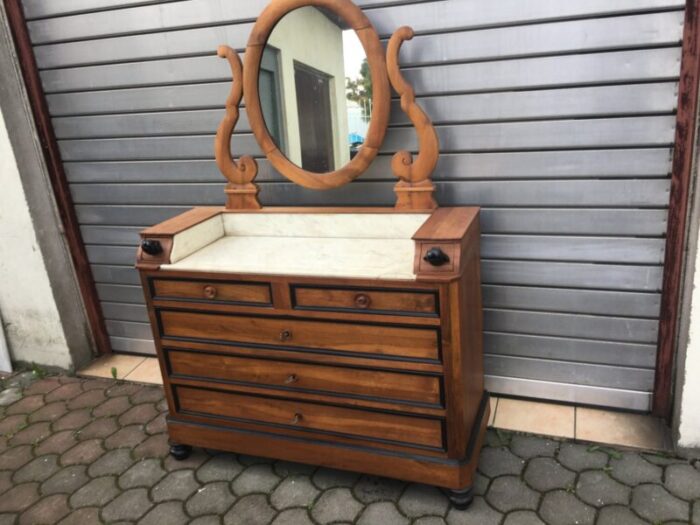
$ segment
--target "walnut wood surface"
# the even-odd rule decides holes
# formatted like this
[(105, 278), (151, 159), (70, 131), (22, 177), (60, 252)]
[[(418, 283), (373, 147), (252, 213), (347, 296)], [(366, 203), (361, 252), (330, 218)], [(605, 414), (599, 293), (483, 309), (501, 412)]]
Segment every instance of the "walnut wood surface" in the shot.
[(312, 390), (333, 395), (339, 394), (408, 402), (423, 403), (438, 406), (441, 402), (441, 393), (440, 382), (437, 377), (345, 367), (320, 365), (288, 361), (250, 358), (217, 354), (206, 354), (172, 350), (168, 355), (172, 375), (185, 377), (189, 376), (255, 384), (285, 389), (290, 397), (294, 397), (296, 392)]
[(154, 279), (152, 283), (154, 296), (157, 299), (178, 298), (182, 299), (207, 300), (226, 302), (264, 304), (262, 305), (270, 305), (272, 300), (269, 284), (253, 284), (240, 282), (234, 283), (208, 280), (198, 281), (190, 281), (167, 279)]
[(223, 209), (219, 207), (195, 207), (181, 214), (160, 223), (152, 227), (147, 228), (141, 231), (141, 238), (156, 238), (169, 236), (173, 236), (184, 231), (221, 213)]
[[(380, 40), (371, 23), (361, 10), (349, 0), (273, 0), (259, 16), (251, 32), (245, 54), (244, 79), (243, 89), (247, 113), (251, 128), (263, 152), (277, 171), (297, 184), (313, 189), (330, 189), (346, 184), (365, 172), (378, 153), (387, 130), (390, 108), (390, 90), (384, 53)], [(277, 22), (288, 12), (306, 6), (325, 8), (340, 16), (356, 33), (365, 50), (372, 77), (372, 115), (365, 141), (358, 153), (347, 165), (335, 171), (322, 174), (309, 172), (291, 162), (279, 149), (270, 135), (264, 120), (259, 93), (259, 73), (265, 45)]]
[(292, 300), (295, 307), (309, 309), (338, 309), (351, 310), (357, 312), (409, 312), (427, 314), (437, 314), (436, 294), (423, 292), (384, 291), (365, 289), (347, 289), (319, 288), (301, 286), (294, 288)]

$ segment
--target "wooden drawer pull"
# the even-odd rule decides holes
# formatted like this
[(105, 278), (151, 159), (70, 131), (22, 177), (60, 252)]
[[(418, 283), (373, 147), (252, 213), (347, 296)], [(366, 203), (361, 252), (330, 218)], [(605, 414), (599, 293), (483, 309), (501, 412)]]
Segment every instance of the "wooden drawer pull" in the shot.
[(279, 336), (279, 340), (283, 342), (288, 340), (292, 338), (292, 332), (289, 330), (284, 329), (280, 332)]
[(298, 380), (298, 378), (296, 374), (291, 374), (285, 379), (284, 383), (287, 384), (293, 384), (297, 382)]
[(355, 296), (354, 302), (357, 307), (365, 309), (369, 307), (371, 303), (371, 299), (368, 295), (363, 293), (360, 293)]
[(208, 285), (206, 286), (205, 286), (203, 290), (204, 296), (208, 299), (215, 299), (217, 295), (217, 290), (214, 286)]
[(291, 419), (291, 424), (296, 424), (300, 423), (303, 418), (303, 415), (299, 413), (295, 413), (295, 414), (292, 420)]

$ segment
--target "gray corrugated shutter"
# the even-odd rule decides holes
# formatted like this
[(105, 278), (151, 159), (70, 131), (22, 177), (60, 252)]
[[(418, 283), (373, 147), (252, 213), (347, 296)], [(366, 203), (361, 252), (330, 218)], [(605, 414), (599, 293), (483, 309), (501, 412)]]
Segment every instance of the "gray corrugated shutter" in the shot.
[[(661, 282), (684, 4), (683, 0), (500, 0), (456, 0), (418, 1), (358, 0), (383, 37), (401, 25), (412, 25), (419, 35), (405, 46), (401, 62), (421, 101), (438, 125), (443, 152), (437, 175), (440, 204), (483, 206), (483, 269), (488, 387), (495, 392), (648, 410), (653, 384)], [(212, 160), (212, 140), (229, 87), (230, 68), (213, 54), (220, 42), (242, 48), (263, 0), (197, 0), (173, 1), (113, 0), (23, 0), (38, 64), (115, 351), (153, 353), (137, 272), (132, 269), (138, 230), (198, 204), (222, 204), (224, 184)], [(322, 204), (389, 205), (393, 202), (390, 152), (416, 144), (404, 115), (395, 110), (382, 157), (365, 177), (343, 190), (317, 193), (287, 184), (261, 162), (262, 199), (266, 205)], [(233, 151), (259, 155), (243, 112)]]

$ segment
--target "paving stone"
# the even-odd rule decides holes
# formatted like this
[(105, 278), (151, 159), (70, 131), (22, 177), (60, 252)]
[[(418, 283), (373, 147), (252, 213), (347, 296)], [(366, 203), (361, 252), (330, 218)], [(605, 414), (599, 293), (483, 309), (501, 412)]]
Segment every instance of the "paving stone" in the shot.
[(159, 460), (153, 459), (146, 459), (138, 462), (121, 475), (118, 480), (118, 484), (122, 489), (126, 489), (138, 487), (145, 487), (150, 488), (166, 475), (166, 471), (162, 467)]
[(497, 478), (493, 481), (486, 495), (486, 501), (501, 512), (508, 512), (512, 510), (536, 510), (539, 499), (539, 494), (531, 489), (519, 478), (515, 476), (505, 476)]
[(486, 493), (491, 480), (476, 471), (474, 480), (473, 487), (474, 494), (480, 496), (484, 496)]
[(612, 459), (610, 463), (611, 471), (611, 477), (628, 485), (633, 486), (643, 483), (661, 483), (663, 469), (646, 461), (637, 454), (631, 453), (625, 453), (621, 459)]
[(670, 456), (661, 452), (657, 453), (644, 453), (640, 454), (642, 458), (656, 465), (661, 466), (666, 466), (674, 464), (687, 464), (686, 460), (681, 459)]
[(149, 422), (147, 424), (145, 427), (146, 433), (150, 435), (154, 434), (163, 433), (167, 431), (166, 413), (161, 413)]
[(625, 506), (620, 506), (615, 505), (611, 506), (607, 506), (600, 510), (597, 525), (649, 525), (645, 521), (636, 516), (631, 510)]
[[(184, 460), (177, 460), (168, 454), (163, 461), (163, 465), (166, 471), (170, 472), (171, 471), (183, 469), (196, 469), (199, 467), (211, 457), (201, 449), (195, 447), (189, 457)], [(140, 457), (138, 453), (140, 446), (135, 451), (135, 456)], [(144, 445), (153, 438), (153, 436), (143, 443), (141, 444)], [(168, 444), (165, 449), (166, 453), (169, 448)]]
[(5, 414), (9, 415), (22, 414), (28, 415), (45, 406), (43, 395), (35, 395), (33, 396), (27, 396), (7, 407)]
[(103, 379), (91, 378), (81, 382), (83, 390), (86, 391), (97, 389), (106, 390), (114, 384), (112, 380)]
[(9, 387), (18, 387), (22, 389), (28, 386), (38, 379), (32, 371), (23, 371), (25, 372), (16, 373), (12, 375), (6, 379), (5, 384)]
[(512, 453), (509, 449), (502, 447), (490, 447), (483, 449), (481, 455), (479, 463), (479, 471), (491, 478), (507, 474), (514, 475), (520, 475), (525, 465), (525, 461)]
[(243, 454), (238, 454), (237, 458), (240, 463), (245, 466), (249, 466), (259, 464), (268, 464), (272, 465), (274, 462), (274, 460), (257, 456), (251, 456)]
[(140, 525), (184, 525), (190, 522), (190, 518), (184, 513), (182, 501), (173, 501), (159, 504), (149, 511), (138, 523)]
[(599, 451), (588, 451), (589, 446), (570, 443), (561, 444), (557, 459), (562, 465), (571, 470), (578, 471), (593, 469), (601, 469), (607, 465), (608, 457), (606, 454)]
[(544, 495), (540, 509), (540, 514), (549, 525), (593, 525), (596, 513), (594, 508), (578, 500), (573, 494), (563, 491), (554, 491)]
[(154, 404), (160, 401), (164, 398), (164, 391), (162, 387), (143, 387), (131, 394), (130, 398), (131, 402), (135, 405), (146, 403), (152, 403)]
[(81, 465), (75, 465), (63, 468), (43, 483), (40, 488), (41, 494), (46, 495), (54, 494), (58, 493), (71, 494), (87, 483), (90, 480), (86, 473), (88, 467)]
[(93, 417), (103, 417), (118, 416), (130, 409), (132, 405), (129, 401), (128, 397), (115, 397), (107, 400), (92, 410)]
[(356, 525), (408, 525), (409, 520), (399, 512), (394, 503), (388, 502), (377, 502), (369, 505), (363, 510)]
[(22, 445), (24, 446), (13, 447), (8, 449), (0, 455), (0, 470), (17, 470), (23, 465), (29, 462), (33, 457), (31, 445)]
[(57, 494), (45, 498), (39, 501), (20, 515), (18, 523), (21, 525), (53, 525), (71, 512), (67, 502), (68, 496), (61, 494)]
[(235, 479), (232, 485), (232, 489), (236, 495), (241, 496), (253, 493), (268, 493), (272, 491), (275, 486), (279, 483), (280, 479), (274, 472), (271, 465), (267, 464), (261, 465), (254, 465), (247, 468)]
[(82, 393), (69, 401), (67, 405), (69, 409), (73, 410), (83, 408), (89, 408), (98, 406), (101, 403), (107, 399), (103, 390), (97, 389), (95, 390), (91, 390)]
[(495, 510), (481, 497), (477, 496), (467, 510), (459, 510), (453, 507), (450, 510), (446, 519), (448, 525), (496, 525), (500, 524), (503, 515), (499, 512)]
[(17, 432), (9, 439), (9, 443), (12, 445), (26, 444), (35, 445), (50, 435), (51, 433), (50, 423), (46, 422), (36, 422)]
[(236, 502), (232, 508), (224, 515), (223, 520), (224, 525), (268, 525), (277, 513), (269, 504), (265, 495), (259, 494), (252, 494), (242, 498)]
[(35, 482), (16, 485), (5, 493), (0, 500), (0, 513), (4, 513), (21, 512), (28, 508), (37, 501), (40, 497), (38, 490), (39, 484)]
[(10, 514), (9, 513), (5, 514), (0, 514), (0, 525), (15, 525), (17, 515), (13, 513), (14, 514)]
[(12, 479), (13, 472), (8, 470), (9, 471), (0, 471), (0, 494), (1, 494), (8, 490), (13, 486)]
[(565, 468), (555, 460), (551, 458), (537, 458), (530, 460), (524, 474), (524, 481), (531, 487), (541, 492), (546, 492), (555, 489), (565, 489), (573, 486), (576, 477), (575, 473)]
[(76, 464), (89, 464), (93, 462), (103, 454), (102, 441), (97, 439), (84, 441), (79, 443), (61, 455), (60, 460), (61, 465), (66, 466)]
[(692, 514), (692, 524), (695, 525), (700, 525), (700, 501), (696, 501), (693, 505)]
[(632, 495), (632, 502), (631, 506), (634, 511), (642, 517), (652, 522), (663, 522), (673, 520), (687, 521), (689, 517), (689, 507), (688, 503), (677, 498), (664, 489), (661, 485), (643, 484), (634, 488)]
[(83, 427), (93, 420), (89, 409), (82, 409), (69, 412), (54, 422), (52, 426), (53, 431), (70, 430), (75, 430)]
[(89, 466), (88, 473), (91, 477), (96, 477), (108, 475), (119, 475), (126, 471), (133, 463), (131, 456), (130, 450), (126, 449), (120, 449), (108, 452), (99, 458)]
[(58, 525), (96, 525), (101, 523), (99, 516), (99, 508), (82, 508), (74, 511), (65, 518), (60, 521)]
[(534, 436), (520, 435), (514, 435), (511, 441), (510, 450), (516, 455), (524, 459), (529, 459), (535, 457), (554, 457), (559, 448), (559, 443), (553, 440)]
[(16, 402), (22, 398), (22, 394), (21, 389), (17, 388), (4, 388), (0, 393), (0, 406), (7, 406), (11, 405)]
[(10, 416), (4, 417), (0, 420), (0, 435), (11, 436), (27, 426), (27, 416), (22, 414), (18, 414)]
[(57, 378), (52, 377), (41, 380), (35, 381), (24, 389), (24, 394), (27, 395), (42, 394), (46, 394), (52, 391), (61, 386), (61, 385)]
[(103, 418), (99, 418), (95, 419), (75, 433), (77, 437), (82, 440), (97, 438), (106, 438), (120, 429), (115, 417), (107, 417)]
[(418, 519), (413, 522), (413, 525), (446, 525), (445, 520), (441, 517), (430, 516), (428, 517), (423, 517)]
[(105, 390), (105, 394), (110, 398), (122, 396), (130, 396), (134, 394), (143, 388), (143, 386), (135, 383), (125, 382), (113, 382), (113, 385), (109, 387)]
[(48, 404), (43, 404), (43, 406), (29, 415), (28, 422), (47, 421), (55, 421), (57, 420), (68, 412), (65, 402), (60, 401)]
[(131, 448), (135, 447), (147, 438), (142, 425), (131, 425), (122, 428), (104, 440), (104, 447), (108, 449), (125, 448), (123, 447)]
[(35, 449), (35, 454), (39, 455), (50, 454), (62, 454), (77, 444), (77, 441), (75, 435), (75, 431), (71, 430), (65, 430), (55, 433), (54, 433), (42, 441)]
[(71, 382), (73, 383), (64, 384), (52, 391), (43, 398), (48, 403), (61, 400), (69, 400), (74, 398), (83, 393), (83, 389), (79, 382)]
[(158, 458), (167, 455), (169, 450), (168, 434), (158, 434), (149, 437), (135, 448), (133, 452), (135, 458)]
[(504, 521), (503, 525), (546, 525), (539, 517), (535, 512), (529, 511), (516, 511), (509, 514)]
[(224, 514), (231, 506), (237, 498), (231, 493), (228, 482), (213, 482), (203, 486), (186, 502), (186, 512), (192, 516), (198, 516), (211, 513)]
[(201, 516), (197, 518), (190, 522), (190, 525), (220, 525), (221, 521), (219, 515), (209, 515), (205, 516)]
[(273, 464), (273, 469), (280, 477), (284, 477), (295, 474), (311, 476), (313, 474), (317, 467), (313, 465), (299, 463), (286, 461), (275, 461)]
[(121, 415), (119, 417), (118, 421), (120, 426), (124, 426), (134, 424), (139, 424), (144, 425), (156, 417), (158, 414), (154, 404), (150, 403), (137, 405), (132, 407)]
[(673, 494), (678, 497), (687, 500), (700, 499), (700, 472), (688, 464), (677, 464), (666, 467), (665, 484), (666, 488)]
[(281, 510), (293, 507), (309, 506), (320, 492), (311, 482), (309, 476), (297, 475), (292, 475), (285, 478), (275, 489), (270, 496), (270, 500), (272, 504), (276, 509)]
[(97, 478), (92, 480), (82, 487), (71, 496), (69, 501), (72, 508), (76, 508), (80, 507), (103, 506), (120, 493), (112, 476)]
[(304, 509), (289, 509), (281, 513), (273, 520), (272, 525), (314, 525), (308, 515), (308, 512)]
[(449, 502), (446, 496), (437, 487), (420, 484), (410, 484), (399, 499), (398, 504), (399, 509), (406, 515), (412, 518), (428, 515), (444, 516), (448, 510)]
[(628, 505), (630, 497), (630, 489), (626, 486), (612, 479), (606, 472), (599, 470), (584, 471), (580, 476), (576, 488), (576, 495), (586, 503), (598, 507), (616, 504), (621, 504)]
[(364, 506), (354, 498), (351, 492), (348, 488), (333, 488), (323, 493), (313, 506), (311, 512), (313, 519), (324, 525), (328, 523), (342, 521), (353, 522)]
[(192, 470), (181, 470), (179, 471), (171, 472), (152, 489), (152, 497), (155, 502), (167, 500), (185, 500), (200, 487)]
[(321, 467), (313, 474), (312, 481), (319, 489), (326, 489), (336, 487), (342, 487), (351, 488), (357, 481), (360, 476), (358, 473)]
[(128, 490), (122, 493), (112, 501), (103, 509), (101, 514), (103, 519), (109, 523), (120, 520), (124, 520), (135, 521), (146, 513), (153, 505), (149, 500), (146, 488), (137, 488)]
[(57, 472), (60, 468), (57, 455), (40, 456), (34, 459), (15, 472), (13, 476), (13, 480), (16, 484), (33, 481), (40, 482), (44, 481)]
[(406, 483), (398, 480), (366, 475), (361, 475), (354, 487), (353, 492), (354, 496), (360, 501), (366, 504), (378, 501), (385, 501), (387, 500), (397, 502), (406, 484)]
[(243, 471), (244, 467), (236, 460), (236, 456), (232, 454), (222, 454), (212, 457), (197, 470), (196, 475), (200, 482), (206, 483), (212, 481), (231, 481), (239, 474)]

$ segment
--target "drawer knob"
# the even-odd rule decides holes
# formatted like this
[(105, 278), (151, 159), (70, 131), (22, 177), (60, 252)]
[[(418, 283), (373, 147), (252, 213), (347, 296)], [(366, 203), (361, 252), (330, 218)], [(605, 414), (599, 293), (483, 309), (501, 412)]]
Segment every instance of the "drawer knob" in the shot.
[(283, 342), (288, 340), (292, 338), (292, 332), (289, 330), (284, 329), (280, 332), (279, 336), (279, 340)]
[(300, 423), (303, 418), (303, 415), (299, 413), (295, 413), (293, 418), (291, 421), (291, 423), (296, 425), (296, 424)]
[(450, 261), (449, 257), (443, 250), (438, 247), (433, 247), (428, 251), (424, 257), (425, 261), (434, 266), (441, 266), (445, 264)]
[(355, 295), (355, 301), (354, 299), (355, 305), (359, 308), (361, 308), (365, 309), (369, 307), (371, 303), (371, 299), (370, 298), (367, 294), (362, 293)]
[(147, 239), (142, 241), (141, 246), (142, 250), (147, 254), (152, 256), (156, 256), (162, 253), (163, 249), (161, 243), (157, 240)]
[(298, 380), (298, 378), (296, 374), (291, 374), (285, 379), (284, 383), (287, 384), (293, 384), (297, 382)]
[(209, 299), (215, 299), (217, 295), (217, 289), (213, 286), (209, 285), (204, 287), (203, 292), (204, 292), (204, 296)]

